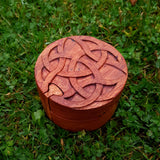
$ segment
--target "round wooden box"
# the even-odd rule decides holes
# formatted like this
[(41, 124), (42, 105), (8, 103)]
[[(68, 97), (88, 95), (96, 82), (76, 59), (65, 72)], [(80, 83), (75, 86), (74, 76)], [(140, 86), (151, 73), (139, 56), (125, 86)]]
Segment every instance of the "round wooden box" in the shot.
[(36, 63), (35, 68), (35, 78), (38, 89), (39, 95), (46, 113), (51, 120), (58, 125), (63, 128), (72, 131), (89, 130), (93, 130), (97, 129), (107, 122), (115, 112), (121, 93), (125, 85), (128, 75), (126, 62), (120, 53), (112, 46), (102, 41), (92, 37), (86, 36), (70, 36), (72, 37), (63, 38), (54, 42), (47, 46), (39, 56)]

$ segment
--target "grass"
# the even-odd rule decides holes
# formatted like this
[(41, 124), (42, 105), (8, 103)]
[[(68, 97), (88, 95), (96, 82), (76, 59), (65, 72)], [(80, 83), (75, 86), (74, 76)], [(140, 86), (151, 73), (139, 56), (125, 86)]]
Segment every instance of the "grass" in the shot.
[[(5, 160), (29, 160), (33, 159), (42, 160), (79, 160), (83, 159), (100, 160), (119, 160), (123, 159), (140, 160), (156, 160), (160, 159), (160, 1), (154, 0), (139, 0), (135, 6), (131, 6), (129, 0), (96, 0), (92, 1), (64, 0), (56, 0), (52, 1), (46, 0), (37, 0), (33, 1), (29, 0), (2, 0), (0, 3), (0, 45), (1, 43), (0, 52), (0, 159)], [(45, 116), (36, 88), (34, 77), (34, 67), (37, 57), (47, 45), (56, 40), (71, 35), (90, 35), (107, 42), (116, 47), (122, 54), (127, 62), (129, 73), (128, 81), (122, 95), (117, 109), (111, 120), (98, 130), (92, 132), (84, 131), (73, 133), (62, 129), (53, 123)]]

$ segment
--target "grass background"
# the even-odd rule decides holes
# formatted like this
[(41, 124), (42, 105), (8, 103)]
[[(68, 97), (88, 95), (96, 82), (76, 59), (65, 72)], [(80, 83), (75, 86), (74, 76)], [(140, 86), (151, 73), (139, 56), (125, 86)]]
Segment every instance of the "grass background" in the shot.
[[(1, 0), (0, 3), (0, 64), (0, 159), (5, 160), (29, 160), (33, 159), (42, 160), (79, 160), (84, 159), (99, 160), (103, 160), (107, 159), (112, 160), (130, 159), (137, 160), (141, 159), (154, 160), (160, 159), (160, 1), (156, 0), (138, 0), (135, 6), (131, 6), (129, 0), (90, 0), (86, 1), (82, 0), (53, 0)], [(72, 35), (86, 35), (93, 36), (109, 43), (117, 48), (122, 54), (127, 62), (129, 73), (128, 81), (122, 95), (117, 109), (111, 120), (98, 130), (92, 132), (84, 131), (73, 133), (62, 129), (53, 123), (45, 116), (36, 88), (34, 77), (34, 67), (37, 57), (48, 44), (63, 37), (71, 36)]]

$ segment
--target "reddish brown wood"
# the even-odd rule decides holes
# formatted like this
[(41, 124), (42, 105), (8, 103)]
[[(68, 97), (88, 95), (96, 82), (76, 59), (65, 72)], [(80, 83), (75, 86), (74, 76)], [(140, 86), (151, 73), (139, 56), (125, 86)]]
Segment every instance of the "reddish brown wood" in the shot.
[(35, 67), (35, 77), (40, 97), (45, 111), (49, 118), (53, 121), (58, 125), (65, 129), (73, 131), (79, 131), (83, 129), (90, 130), (94, 130), (100, 127), (108, 121), (114, 113), (116, 109), (121, 93), (125, 85), (128, 75), (126, 62), (120, 53), (112, 46), (102, 41), (92, 37), (86, 36), (73, 36), (65, 38), (56, 41), (47, 46), (40, 55), (37, 60)]

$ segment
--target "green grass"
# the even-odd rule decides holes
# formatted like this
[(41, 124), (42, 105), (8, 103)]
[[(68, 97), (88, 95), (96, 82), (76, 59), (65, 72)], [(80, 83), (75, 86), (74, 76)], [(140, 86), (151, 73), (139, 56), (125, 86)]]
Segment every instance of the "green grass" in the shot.
[[(128, 0), (96, 0), (92, 1), (64, 0), (56, 0), (52, 1), (48, 0), (0, 0), (0, 62), (0, 160), (30, 160), (34, 159), (41, 160), (79, 160), (83, 159), (90, 160), (119, 160), (123, 159), (140, 160), (158, 160), (160, 157), (160, 1), (156, 0), (139, 0), (133, 8)], [(117, 109), (111, 120), (98, 130), (92, 132), (84, 131), (73, 133), (62, 129), (53, 123), (45, 116), (36, 88), (34, 76), (34, 66), (38, 56), (45, 47), (50, 43), (63, 37), (71, 36), (72, 35), (86, 35), (93, 36), (109, 43), (116, 47), (122, 54), (127, 62), (129, 73), (128, 80), (122, 95)]]

